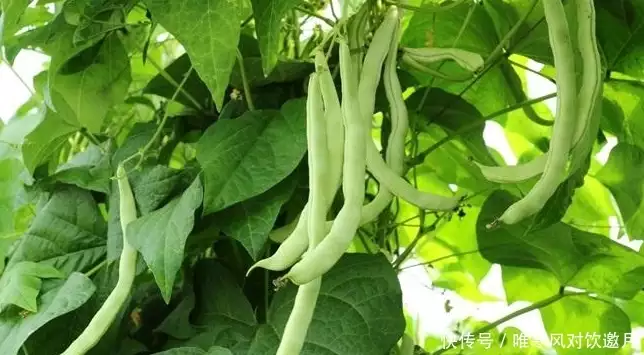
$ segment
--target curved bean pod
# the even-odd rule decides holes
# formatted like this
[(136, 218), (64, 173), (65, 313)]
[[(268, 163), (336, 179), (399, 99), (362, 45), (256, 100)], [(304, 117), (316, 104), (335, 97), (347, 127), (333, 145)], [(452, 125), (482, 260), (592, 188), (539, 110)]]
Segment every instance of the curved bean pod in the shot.
[(570, 174), (575, 172), (586, 158), (587, 154), (591, 151), (599, 129), (601, 114), (601, 102), (603, 94), (603, 74), (596, 36), (596, 19), (595, 10), (592, 0), (577, 0), (576, 5), (577, 20), (578, 28), (577, 33), (582, 62), (582, 82), (578, 97), (578, 110), (579, 117), (575, 134), (575, 145), (571, 154)]
[(541, 210), (547, 201), (554, 193), (566, 175), (566, 169), (577, 120), (576, 109), (576, 84), (574, 58), (571, 42), (570, 33), (563, 5), (560, 0), (543, 0), (545, 18), (548, 25), (549, 37), (553, 53), (556, 70), (556, 80), (559, 92), (552, 138), (550, 144), (546, 165), (540, 178), (527, 195), (509, 207), (492, 225), (501, 222), (507, 224), (515, 224)]
[(402, 48), (403, 52), (420, 64), (429, 64), (449, 59), (455, 61), (458, 65), (467, 70), (474, 72), (480, 69), (484, 66), (484, 59), (480, 54), (456, 48), (447, 48), (426, 47), (422, 48)]
[(127, 240), (126, 228), (128, 224), (137, 218), (137, 213), (135, 201), (125, 170), (121, 164), (117, 169), (117, 175), (119, 191), (120, 205), (120, 220), (123, 237), (123, 248), (120, 256), (118, 280), (116, 285), (104, 303), (91, 320), (87, 326), (82, 332), (61, 355), (81, 355), (86, 353), (96, 345), (107, 331), (120, 311), (129, 296), (132, 287), (136, 272), (137, 250), (130, 245)]

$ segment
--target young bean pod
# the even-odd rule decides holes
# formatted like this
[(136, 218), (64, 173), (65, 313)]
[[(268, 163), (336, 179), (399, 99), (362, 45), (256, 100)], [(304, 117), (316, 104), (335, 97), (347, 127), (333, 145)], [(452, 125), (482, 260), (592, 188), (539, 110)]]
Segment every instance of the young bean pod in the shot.
[(345, 41), (340, 40), (340, 73), (342, 85), (342, 108), (346, 131), (343, 170), (343, 187), (344, 203), (328, 234), (316, 248), (306, 253), (300, 261), (294, 265), (282, 279), (288, 279), (298, 285), (302, 285), (312, 281), (321, 276), (331, 268), (342, 256), (352, 241), (359, 225), (365, 192), (364, 181), (365, 174), (366, 142), (369, 132), (368, 127), (360, 110), (358, 95), (358, 84), (353, 76), (354, 71), (348, 45)]
[[(329, 151), (327, 145), (327, 130), (321, 92), (317, 73), (313, 73), (310, 77), (307, 104), (308, 108), (307, 122), (308, 165), (309, 169), (309, 210), (307, 228), (309, 239), (309, 252), (315, 248), (326, 234), (325, 222), (328, 205), (328, 188), (329, 158)], [(310, 282), (300, 286), (296, 295), (294, 306), (288, 319), (276, 354), (281, 355), (299, 354), (302, 350), (308, 329), (313, 316), (321, 284), (321, 276)]]
[(571, 153), (571, 160), (569, 173), (574, 173), (581, 165), (591, 151), (599, 129), (601, 114), (601, 104), (603, 93), (603, 73), (596, 36), (596, 18), (594, 5), (592, 0), (577, 0), (575, 6), (578, 28), (577, 33), (582, 65), (582, 78), (581, 87), (577, 98), (579, 107), (578, 112), (579, 117), (575, 134), (575, 145)]
[(480, 54), (456, 48), (446, 48), (426, 47), (424, 48), (402, 48), (403, 52), (415, 61), (421, 64), (429, 64), (450, 59), (454, 61), (463, 68), (471, 72), (475, 72), (481, 69), (484, 65), (484, 59)]
[[(383, 81), (386, 96), (390, 107), (391, 129), (388, 139), (387, 149), (385, 155), (385, 159), (388, 166), (398, 175), (402, 175), (404, 169), (405, 147), (405, 140), (408, 128), (408, 114), (406, 105), (403, 99), (402, 89), (397, 74), (397, 56), (399, 44), (400, 26), (400, 14), (396, 22), (386, 59), (385, 58)], [(393, 198), (393, 194), (381, 183), (378, 192), (374, 199), (363, 207), (361, 221), (361, 225), (373, 221), (391, 202)]]
[(120, 221), (123, 238), (123, 248), (120, 256), (119, 265), (119, 273), (118, 280), (116, 285), (104, 303), (91, 320), (87, 327), (82, 332), (61, 355), (81, 355), (86, 353), (96, 345), (107, 331), (120, 311), (129, 296), (135, 276), (137, 257), (137, 251), (128, 243), (127, 238), (126, 228), (128, 224), (137, 218), (137, 213), (135, 201), (124, 167), (120, 164), (117, 169), (117, 175), (119, 191), (120, 205)]
[(317, 51), (315, 58), (316, 71), (319, 77), (319, 82), (325, 114), (326, 126), (326, 135), (329, 159), (329, 177), (326, 189), (328, 189), (327, 195), (330, 205), (341, 184), (345, 134), (340, 101), (333, 79), (323, 52)]
[(576, 91), (576, 84), (574, 58), (569, 29), (563, 5), (560, 0), (543, 0), (545, 16), (556, 69), (556, 80), (559, 93), (552, 138), (550, 144), (547, 161), (543, 173), (538, 181), (526, 196), (509, 207), (493, 225), (499, 222), (507, 224), (515, 224), (539, 211), (553, 194), (566, 175), (566, 169), (577, 120)]

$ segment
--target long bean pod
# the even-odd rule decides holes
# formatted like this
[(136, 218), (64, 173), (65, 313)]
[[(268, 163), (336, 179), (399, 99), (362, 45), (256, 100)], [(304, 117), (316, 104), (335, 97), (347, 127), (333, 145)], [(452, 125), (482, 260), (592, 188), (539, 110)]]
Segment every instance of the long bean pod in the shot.
[[(309, 246), (309, 251), (314, 250), (326, 233), (325, 225), (327, 208), (328, 189), (329, 161), (329, 151), (327, 145), (327, 130), (321, 90), (317, 73), (313, 73), (310, 77), (307, 104), (307, 135), (309, 178), (309, 211), (307, 227)], [(321, 276), (307, 283), (299, 286), (292, 311), (288, 318), (276, 355), (282, 355), (300, 354), (304, 344), (307, 332), (313, 316), (321, 284)]]
[(553, 133), (548, 152), (548, 157), (544, 171), (539, 180), (523, 198), (512, 205), (493, 223), (500, 222), (507, 224), (514, 224), (538, 212), (553, 194), (566, 175), (566, 169), (577, 120), (576, 89), (576, 84), (574, 58), (569, 29), (563, 5), (560, 0), (543, 0), (544, 11), (554, 58), (558, 96)]
[(137, 218), (137, 212), (134, 198), (124, 167), (120, 164), (117, 169), (117, 175), (119, 191), (120, 205), (120, 221), (123, 237), (123, 247), (119, 261), (119, 273), (118, 280), (116, 285), (104, 303), (91, 320), (87, 327), (82, 332), (70, 345), (61, 355), (81, 355), (86, 353), (96, 345), (107, 331), (122, 308), (129, 296), (136, 273), (137, 251), (128, 243), (127, 238), (126, 228), (128, 224)]

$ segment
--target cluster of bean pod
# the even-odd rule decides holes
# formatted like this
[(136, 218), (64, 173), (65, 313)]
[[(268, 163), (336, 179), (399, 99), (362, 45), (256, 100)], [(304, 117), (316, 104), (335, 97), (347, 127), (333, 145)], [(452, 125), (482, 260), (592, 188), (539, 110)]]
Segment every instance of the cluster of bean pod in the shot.
[[(602, 67), (595, 32), (595, 8), (592, 0), (574, 0), (574, 9), (577, 26), (576, 30), (578, 49), (572, 44), (571, 31), (562, 2), (558, 0), (542, 0), (556, 70), (557, 104), (551, 141), (547, 152), (526, 163), (512, 166), (496, 167), (478, 164), (484, 176), (491, 181), (502, 183), (516, 183), (540, 175), (539, 180), (523, 198), (512, 205), (496, 220), (487, 226), (491, 228), (499, 223), (514, 224), (538, 213), (555, 193), (560, 184), (572, 173), (577, 170), (591, 150), (599, 128), (599, 119), (603, 85)], [(575, 50), (579, 54), (581, 65), (581, 82), (577, 82), (575, 62)]]
[[(399, 43), (401, 14), (396, 6), (387, 8), (383, 21), (376, 29), (366, 54), (351, 53), (350, 46), (361, 46), (363, 13), (359, 12), (348, 25), (347, 35), (338, 38), (341, 88), (341, 102), (324, 54), (320, 49), (315, 56), (315, 71), (309, 78), (307, 104), (307, 130), (309, 185), (308, 201), (298, 219), (289, 225), (274, 231), (270, 239), (283, 242), (273, 255), (254, 264), (247, 273), (258, 267), (276, 271), (290, 270), (275, 282), (279, 285), (289, 281), (299, 286), (293, 309), (287, 321), (277, 355), (300, 354), (313, 315), (323, 275), (333, 267), (349, 247), (359, 227), (374, 220), (391, 202), (396, 196), (424, 209), (438, 211), (453, 211), (461, 201), (458, 196), (442, 196), (418, 190), (403, 178), (405, 151), (405, 139), (408, 132), (408, 115), (396, 69), (399, 56)], [(381, 155), (371, 136), (371, 126), (375, 108), (376, 89), (382, 79), (390, 109), (392, 127), (384, 159)], [(421, 63), (428, 63), (450, 59), (466, 68), (479, 68), (483, 59), (471, 53), (454, 49), (432, 49), (403, 50)], [(365, 178), (367, 170), (379, 181), (379, 191), (375, 198), (365, 205)], [(343, 205), (334, 220), (327, 221), (327, 213), (339, 189), (342, 189)]]

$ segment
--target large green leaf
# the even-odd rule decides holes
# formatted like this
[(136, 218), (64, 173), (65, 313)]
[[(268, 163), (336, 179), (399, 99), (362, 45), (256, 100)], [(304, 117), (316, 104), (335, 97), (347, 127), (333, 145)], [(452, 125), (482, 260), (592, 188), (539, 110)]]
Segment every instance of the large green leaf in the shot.
[(477, 222), (477, 236), (481, 253), (488, 260), (502, 265), (535, 268), (548, 271), (554, 275), (563, 286), (571, 286), (606, 295), (628, 299), (633, 297), (644, 285), (644, 256), (631, 249), (603, 236), (582, 231), (559, 222), (540, 230), (532, 230), (530, 221), (512, 225), (504, 225), (491, 230), (485, 226), (496, 219), (515, 199), (506, 192), (497, 191), (486, 200)]
[(4, 43), (4, 40), (11, 38), (20, 27), (22, 17), (28, 6), (31, 1), (25, 0), (3, 0), (0, 3), (1, 7), (0, 24), (0, 40), (0, 44)]
[(262, 56), (262, 65), (264, 74), (267, 76), (271, 73), (277, 62), (279, 57), (281, 38), (282, 19), (297, 5), (303, 0), (251, 0), (253, 9), (253, 13), (256, 25), (256, 29)]
[(50, 265), (44, 265), (27, 261), (23, 261), (14, 265), (4, 273), (0, 279), (0, 312), (5, 309), (8, 305), (12, 304), (31, 312), (37, 312), (38, 308), (37, 303), (37, 299), (42, 283), (42, 279), (53, 278), (62, 278), (64, 275)]
[(15, 251), (7, 264), (8, 268), (22, 261), (32, 261), (54, 266), (65, 274), (69, 274), (75, 271), (86, 271), (104, 258), (106, 251), (106, 224), (93, 197), (89, 192), (71, 186), (59, 188), (52, 196), (46, 204), (37, 214), (31, 225), (25, 234), (19, 241)]
[(625, 0), (620, 2), (608, 1), (596, 1), (597, 38), (609, 70), (617, 71), (644, 79), (643, 73), (644, 69), (641, 58), (644, 53), (644, 5), (641, 1), (633, 0)]
[[(162, 165), (154, 165), (152, 166), (145, 166), (139, 171), (133, 171), (129, 173), (128, 178), (130, 182), (136, 202), (139, 217), (145, 216), (161, 207), (172, 199), (176, 194), (183, 192), (180, 189), (181, 175), (181, 171), (171, 169)], [(117, 260), (122, 250), (122, 231), (120, 222), (119, 198), (117, 181), (113, 181), (109, 201), (109, 212), (107, 250), (108, 260)]]
[(23, 160), (25, 166), (32, 174), (36, 168), (42, 164), (46, 163), (59, 151), (60, 147), (66, 143), (68, 138), (78, 129), (69, 124), (58, 114), (50, 109), (46, 109), (46, 113), (44, 118), (33, 131), (26, 135), (22, 146)]
[(109, 154), (112, 146), (111, 144), (104, 144), (100, 146), (91, 145), (85, 150), (75, 155), (67, 162), (59, 166), (51, 177), (54, 180), (78, 186), (78, 187), (107, 194), (110, 192), (110, 179), (112, 176), (112, 171)]
[[(91, 280), (96, 289), (89, 299), (79, 308), (50, 321), (29, 337), (25, 344), (25, 349), (30, 353), (36, 353), (40, 355), (59, 355), (80, 335), (103, 304), (116, 285), (118, 278), (118, 263), (112, 263), (100, 269)], [(129, 304), (130, 300), (126, 300), (125, 305), (120, 309), (110, 327), (88, 354), (92, 355), (112, 353), (115, 346), (120, 343), (121, 335), (121, 322), (126, 319), (130, 309)], [(138, 288), (134, 287), (133, 294), (137, 293)]]
[(620, 142), (634, 144), (644, 150), (644, 120), (641, 119), (644, 108), (644, 86), (629, 82), (609, 81), (604, 86), (603, 117), (601, 123), (601, 128), (611, 134), (616, 136)]
[(259, 257), (268, 238), (268, 233), (272, 230), (282, 206), (291, 196), (296, 186), (297, 179), (289, 177), (274, 187), (259, 195), (247, 200), (234, 205), (222, 211), (216, 215), (217, 222), (223, 232), (237, 240), (241, 243), (255, 261)]
[(194, 225), (194, 215), (197, 208), (201, 206), (203, 194), (201, 181), (198, 177), (183, 194), (160, 209), (138, 219), (128, 225), (127, 236), (129, 243), (140, 252), (153, 274), (165, 301), (169, 304), (177, 273), (182, 265), (186, 240)]
[(0, 316), (0, 353), (10, 355), (16, 355), (27, 338), (41, 327), (50, 321), (60, 316), (70, 312), (78, 308), (88, 300), (95, 290), (95, 287), (90, 279), (80, 273), (74, 273), (71, 274), (67, 280), (63, 283), (57, 283), (58, 286), (52, 288), (42, 294), (39, 299), (40, 311), (23, 317), (16, 311), (10, 313), (6, 312)]
[[(149, 81), (142, 92), (158, 95), (169, 99), (173, 97), (179, 83), (183, 81), (185, 75), (192, 65), (190, 58), (187, 53), (180, 56), (165, 68), (165, 73), (156, 75), (153, 79)], [(208, 87), (201, 79), (197, 73), (193, 71), (184, 83), (181, 90), (177, 95), (175, 99), (179, 102), (185, 105), (197, 109), (195, 103), (205, 106), (211, 99)], [(191, 100), (190, 97), (196, 100), (196, 103)], [(171, 78), (173, 82), (168, 79)]]
[(644, 150), (634, 145), (621, 143), (614, 147), (611, 152), (608, 160), (602, 169), (598, 172), (596, 176), (599, 181), (608, 187), (616, 201), (627, 232), (632, 239), (644, 239)]
[[(314, 314), (301, 355), (322, 354), (387, 354), (404, 332), (405, 322), (402, 307), (402, 294), (395, 272), (384, 255), (346, 254), (324, 277)], [(256, 355), (274, 353), (278, 346), (279, 340), (292, 309), (297, 287), (290, 285), (275, 295), (271, 304), (268, 317), (269, 327), (260, 328), (253, 341), (249, 354)]]
[(92, 59), (91, 63), (85, 63), (79, 64), (75, 67), (67, 66), (64, 73), (60, 71), (49, 76), (49, 88), (54, 107), (66, 121), (78, 127), (87, 128), (90, 132), (95, 133), (100, 131), (108, 112), (113, 105), (120, 102), (124, 99), (131, 81), (130, 62), (127, 53), (118, 35), (114, 33), (95, 46), (100, 46)]
[[(201, 261), (195, 268), (195, 284), (196, 304), (193, 321), (197, 325), (204, 328), (224, 328), (242, 338), (250, 338), (257, 323), (252, 307), (244, 295), (241, 288), (231, 273), (222, 264), (217, 261), (211, 259)], [(235, 343), (219, 343), (220, 346), (231, 346)]]
[(239, 118), (220, 120), (206, 130), (197, 145), (197, 158), (204, 171), (205, 182), (204, 213), (216, 212), (236, 203), (261, 194), (278, 183), (292, 172), (301, 160), (306, 150), (305, 101), (297, 98), (286, 103), (280, 111), (270, 110), (249, 111)]
[[(0, 156), (0, 240), (3, 238), (1, 236), (10, 234), (15, 231), (14, 222), (14, 212), (17, 206), (17, 200), (19, 192), (23, 189), (22, 182), (20, 175), (24, 168), (21, 162), (17, 159), (10, 157), (5, 158)], [(2, 242), (0, 241), (0, 273), (2, 272), (4, 257)]]
[(240, 35), (240, 24), (243, 19), (242, 8), (239, 1), (221, 0), (191, 0), (180, 2), (168, 0), (147, 0), (146, 3), (153, 16), (159, 23), (179, 40), (190, 57), (195, 69), (203, 81), (208, 85), (218, 110), (222, 110), (225, 92), (229, 82), (231, 72), (236, 59), (237, 47)]

